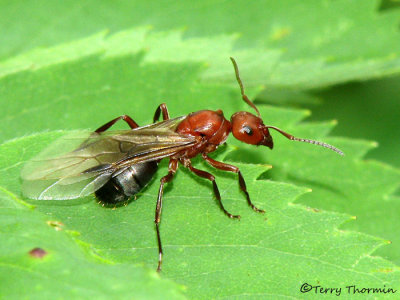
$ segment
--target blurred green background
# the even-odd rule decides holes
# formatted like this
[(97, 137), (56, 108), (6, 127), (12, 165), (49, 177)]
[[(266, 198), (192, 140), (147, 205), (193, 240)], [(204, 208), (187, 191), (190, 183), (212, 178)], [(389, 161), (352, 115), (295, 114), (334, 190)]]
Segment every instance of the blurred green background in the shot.
[(310, 120), (323, 120), (334, 116), (339, 122), (332, 132), (332, 135), (344, 136), (372, 140), (378, 142), (378, 147), (370, 151), (365, 157), (365, 159), (375, 159), (400, 167), (400, 83), (400, 77), (396, 76), (392, 78), (345, 84), (336, 86), (314, 94), (323, 99), (323, 104), (313, 107), (308, 107), (314, 112)]

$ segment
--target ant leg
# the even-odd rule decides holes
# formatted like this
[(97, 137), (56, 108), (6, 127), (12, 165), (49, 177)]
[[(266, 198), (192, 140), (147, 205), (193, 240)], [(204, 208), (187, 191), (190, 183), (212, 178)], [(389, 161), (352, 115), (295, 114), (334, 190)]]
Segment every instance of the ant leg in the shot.
[(162, 111), (163, 119), (164, 120), (169, 120), (169, 115), (167, 107), (165, 103), (163, 103), (159, 105), (156, 110), (153, 119), (153, 123), (157, 122), (159, 120), (160, 114)]
[(228, 212), (224, 207), (220, 196), (219, 190), (216, 183), (215, 178), (213, 175), (205, 171), (194, 168), (190, 163), (190, 160), (188, 165), (187, 163), (187, 167), (190, 168), (188, 169), (198, 176), (201, 177), (205, 178), (211, 181), (212, 181), (213, 185), (214, 194), (219, 203), (220, 207), (229, 218), (235, 218), (240, 219), (240, 215), (233, 215)]
[(256, 207), (251, 201), (250, 198), (249, 193), (248, 193), (244, 179), (238, 167), (232, 165), (217, 161), (209, 157), (205, 154), (202, 154), (203, 159), (207, 161), (210, 165), (218, 169), (231, 172), (237, 173), (238, 175), (240, 189), (245, 193), (247, 200), (248, 203), (254, 211), (262, 213), (265, 213), (265, 211)]
[(131, 129), (139, 127), (139, 125), (131, 118), (127, 115), (123, 115), (114, 119), (107, 123), (95, 130), (96, 133), (100, 133), (106, 131), (118, 121), (122, 119), (123, 120), (129, 125)]
[(169, 170), (167, 175), (161, 178), (160, 182), (161, 182), (158, 195), (155, 213), (155, 220), (154, 220), (156, 227), (158, 245), (159, 255), (158, 263), (157, 272), (161, 272), (162, 259), (162, 255), (163, 255), (161, 239), (159, 227), (161, 221), (162, 201), (163, 192), (164, 184), (172, 180), (173, 176), (176, 171), (178, 167), (178, 164), (176, 159), (170, 159), (169, 166)]
[[(123, 120), (129, 125), (131, 129), (139, 127), (139, 126), (132, 118), (127, 115), (123, 115), (121, 116), (116, 118), (107, 123), (95, 130), (96, 133), (100, 133), (106, 131), (118, 121), (122, 119)], [(167, 107), (165, 103), (161, 103), (156, 110), (153, 120), (153, 122), (154, 122), (158, 121), (161, 111), (163, 116), (163, 120), (167, 120), (169, 119), (169, 115)]]

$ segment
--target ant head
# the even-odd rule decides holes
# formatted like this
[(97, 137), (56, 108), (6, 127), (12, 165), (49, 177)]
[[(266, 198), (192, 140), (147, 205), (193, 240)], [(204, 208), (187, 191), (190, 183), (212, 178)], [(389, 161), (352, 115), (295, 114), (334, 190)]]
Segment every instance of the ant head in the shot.
[(259, 112), (257, 108), (244, 93), (244, 88), (241, 79), (240, 79), (238, 67), (235, 60), (231, 57), (231, 60), (234, 66), (236, 78), (240, 87), (242, 99), (256, 111), (257, 116), (244, 111), (238, 112), (232, 115), (231, 119), (232, 133), (236, 139), (237, 139), (248, 144), (259, 145), (264, 145), (272, 149), (273, 147), (273, 141), (268, 129), (273, 129), (277, 131), (288, 139), (322, 146), (332, 150), (342, 155), (345, 153), (331, 145), (322, 142), (306, 139), (298, 138), (291, 135), (276, 127), (264, 125)]
[(248, 144), (257, 145), (263, 145), (269, 147), (271, 150), (273, 147), (273, 141), (268, 129), (263, 123), (262, 119), (248, 112), (241, 111), (236, 113), (232, 115), (231, 119), (232, 133), (236, 139)]

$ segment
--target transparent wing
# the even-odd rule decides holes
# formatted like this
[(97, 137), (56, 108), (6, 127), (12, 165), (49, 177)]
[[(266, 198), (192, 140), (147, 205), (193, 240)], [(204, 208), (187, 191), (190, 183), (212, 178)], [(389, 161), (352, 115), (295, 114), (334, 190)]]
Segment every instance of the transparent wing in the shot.
[(100, 134), (86, 131), (74, 132), (57, 140), (24, 166), (21, 173), (23, 194), (29, 198), (43, 200), (70, 199), (82, 197), (93, 193), (106, 183), (111, 177), (115, 176), (133, 164), (157, 160), (170, 156), (192, 145), (196, 141), (191, 137), (179, 134), (174, 131), (179, 122), (185, 117), (181, 117), (130, 130), (105, 132)]

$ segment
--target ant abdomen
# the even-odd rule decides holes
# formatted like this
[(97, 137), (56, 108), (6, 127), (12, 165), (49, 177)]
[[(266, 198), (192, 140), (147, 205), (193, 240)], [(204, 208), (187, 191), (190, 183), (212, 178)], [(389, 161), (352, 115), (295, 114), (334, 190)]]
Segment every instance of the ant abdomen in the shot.
[(97, 197), (99, 201), (107, 205), (118, 204), (127, 201), (131, 197), (141, 191), (150, 181), (156, 172), (158, 167), (158, 162), (154, 161), (144, 163), (136, 164), (129, 167), (125, 170), (116, 176), (111, 178), (107, 183), (95, 192), (95, 196)]

